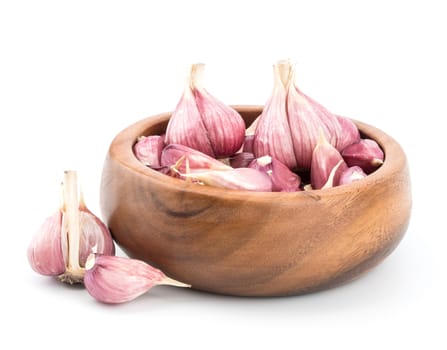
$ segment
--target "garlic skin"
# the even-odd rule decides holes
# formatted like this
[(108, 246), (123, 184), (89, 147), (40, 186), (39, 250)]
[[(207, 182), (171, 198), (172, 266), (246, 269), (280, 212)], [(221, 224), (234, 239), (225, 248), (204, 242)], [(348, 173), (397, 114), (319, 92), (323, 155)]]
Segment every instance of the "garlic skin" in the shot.
[(327, 141), (321, 129), (318, 142), (313, 152), (312, 158), (310, 176), (311, 174), (311, 183), (312, 189), (319, 189), (333, 187), (338, 185), (341, 174), (347, 169), (347, 166), (338, 150)]
[[(163, 150), (161, 154), (161, 167), (173, 168), (180, 173), (185, 173), (190, 170), (216, 169), (217, 170), (231, 170), (232, 168), (222, 162), (199, 151), (183, 145), (177, 144), (168, 144)], [(188, 165), (189, 170), (186, 169)]]
[(378, 144), (374, 140), (368, 139), (362, 139), (358, 142), (350, 145), (343, 149), (342, 154), (345, 161), (350, 167), (354, 166), (358, 166), (362, 168), (364, 172), (368, 174), (374, 171), (383, 164), (384, 158), (384, 154), (382, 150)]
[(241, 152), (234, 155), (229, 158), (230, 164), (232, 168), (241, 168), (248, 167), (251, 162), (255, 159), (253, 153), (247, 152), (243, 151), (245, 152)]
[(212, 170), (194, 171), (186, 174), (182, 174), (182, 176), (195, 180), (204, 185), (237, 190), (244, 190), (262, 192), (272, 192), (272, 182), (270, 177), (266, 173), (250, 168), (235, 168), (237, 169), (225, 170)]
[(160, 159), (161, 153), (164, 147), (164, 138), (159, 135), (153, 135), (149, 136), (143, 136), (139, 137), (136, 143), (133, 148), (136, 158), (141, 161), (145, 165), (157, 169), (161, 167), (160, 163)]
[(112, 304), (123, 303), (132, 300), (145, 293), (155, 285), (171, 285), (181, 287), (191, 287), (189, 285), (176, 281), (168, 277), (161, 271), (140, 260), (126, 258), (115, 256), (108, 256), (91, 254), (88, 258), (86, 264), (86, 270), (84, 280), (84, 284), (90, 295), (100, 302)]
[(33, 270), (40, 274), (50, 276), (57, 276), (63, 273), (66, 269), (61, 243), (62, 212), (58, 211), (46, 219), (38, 231), (34, 236), (28, 248), (27, 253), (28, 260)]
[(181, 144), (197, 150), (214, 158), (222, 158), (230, 156), (238, 151), (241, 147), (244, 141), (245, 131), (245, 123), (239, 113), (232, 108), (226, 105), (207, 92), (203, 86), (203, 74), (205, 65), (200, 63), (191, 65), (190, 72), (187, 83), (180, 101), (177, 106), (168, 123), (165, 144)]
[(279, 161), (269, 156), (265, 156), (255, 159), (250, 163), (248, 167), (264, 172), (271, 177), (272, 183), (272, 191), (277, 192), (294, 192), (300, 190), (300, 186), (301, 180), (299, 176), (291, 171), (290, 169)]
[(352, 166), (343, 171), (343, 172), (340, 177), (338, 185), (342, 185), (349, 184), (356, 181), (360, 180), (367, 176), (367, 174), (358, 166)]
[(286, 107), (287, 90), (281, 79), (280, 65), (276, 64), (273, 66), (274, 72), (274, 86), (272, 94), (264, 107), (263, 111), (257, 122), (253, 143), (253, 152), (256, 158), (268, 155), (278, 160), (284, 164), (291, 170), (297, 167), (290, 127), (289, 125)]

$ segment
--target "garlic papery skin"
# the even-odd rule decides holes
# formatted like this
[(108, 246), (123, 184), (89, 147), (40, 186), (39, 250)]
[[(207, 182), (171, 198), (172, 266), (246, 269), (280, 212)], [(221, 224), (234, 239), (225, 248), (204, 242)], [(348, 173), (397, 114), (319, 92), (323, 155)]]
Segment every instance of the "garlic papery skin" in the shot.
[(143, 136), (139, 137), (133, 148), (135, 156), (139, 160), (145, 165), (155, 169), (159, 169), (161, 165), (160, 164), (160, 159), (161, 153), (164, 147), (164, 138), (159, 135), (153, 135), (149, 136)]
[(244, 190), (262, 192), (272, 192), (272, 182), (270, 177), (266, 173), (250, 168), (238, 168), (230, 170), (212, 170), (194, 171), (181, 175), (194, 180), (204, 185), (237, 190)]
[(291, 171), (289, 168), (279, 161), (269, 156), (265, 156), (255, 159), (250, 163), (248, 167), (264, 172), (271, 177), (272, 183), (272, 191), (277, 192), (292, 192), (299, 191), (300, 189), (301, 180), (299, 176)]
[(281, 79), (279, 66), (275, 63), (274, 67), (274, 86), (272, 94), (264, 107), (263, 111), (257, 122), (253, 144), (253, 154), (258, 158), (267, 155), (275, 158), (284, 164), (291, 170), (297, 167), (292, 138), (287, 115), (286, 104), (286, 88)]
[(62, 213), (61, 211), (57, 211), (56, 213), (46, 219), (38, 231), (32, 239), (27, 251), (28, 260), (33, 270), (42, 275), (57, 276), (65, 272), (65, 267), (64, 254), (62, 250), (61, 241)]
[(203, 73), (205, 64), (192, 64), (187, 83), (182, 97), (168, 123), (165, 144), (181, 144), (197, 150), (210, 156), (216, 158), (222, 158), (230, 156), (238, 151), (241, 147), (244, 141), (245, 129), (245, 123), (239, 113), (232, 108), (226, 105), (207, 92), (203, 86)]
[(342, 155), (344, 159), (348, 166), (358, 166), (362, 168), (364, 172), (368, 174), (374, 171), (383, 164), (384, 158), (384, 154), (378, 143), (371, 139), (361, 139), (360, 141), (354, 144), (348, 146), (342, 151)]
[(91, 254), (88, 258), (86, 264), (86, 271), (84, 279), (85, 286), (90, 295), (100, 302), (114, 304), (127, 302), (132, 300), (145, 293), (155, 285), (171, 285), (179, 287), (190, 287), (190, 285), (179, 282), (168, 277), (161, 271), (140, 260), (126, 258), (115, 256), (108, 256)]
[(199, 151), (183, 145), (177, 144), (168, 144), (163, 150), (161, 154), (161, 165), (164, 167), (172, 168), (174, 167), (176, 171), (183, 173), (187, 172), (186, 166), (188, 166), (190, 170), (201, 170), (205, 169), (226, 170), (231, 170), (232, 168), (222, 162)]
[(237, 111), (223, 103), (207, 92), (203, 86), (203, 78), (204, 64), (194, 64), (191, 79), (192, 89), (194, 94), (196, 103), (207, 131), (207, 135), (216, 158), (222, 158), (231, 156), (240, 149), (244, 141), (245, 135), (245, 122)]
[(356, 181), (360, 180), (367, 176), (367, 174), (358, 166), (352, 166), (345, 170), (341, 175), (339, 181), (339, 185), (349, 184)]
[(327, 141), (321, 129), (320, 131), (319, 140), (313, 152), (310, 173), (312, 189), (319, 189), (337, 186), (341, 175), (347, 166), (338, 150)]

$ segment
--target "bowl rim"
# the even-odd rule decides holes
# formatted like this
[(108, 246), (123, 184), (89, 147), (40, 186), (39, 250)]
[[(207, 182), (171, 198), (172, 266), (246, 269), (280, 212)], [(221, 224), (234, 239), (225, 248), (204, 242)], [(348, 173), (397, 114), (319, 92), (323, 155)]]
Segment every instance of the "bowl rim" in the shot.
[[(123, 167), (138, 176), (146, 177), (159, 186), (199, 195), (223, 198), (239, 199), (245, 201), (252, 199), (270, 201), (276, 198), (287, 199), (311, 198), (318, 199), (322, 196), (338, 196), (350, 192), (362, 190), (367, 187), (384, 182), (398, 172), (402, 170), (406, 163), (405, 153), (397, 141), (383, 131), (369, 124), (350, 118), (356, 125), (362, 134), (375, 140), (381, 147), (385, 155), (383, 164), (375, 171), (364, 178), (346, 185), (342, 185), (326, 189), (315, 189), (308, 191), (286, 192), (260, 192), (244, 190), (236, 190), (193, 184), (184, 181), (161, 173), (146, 166), (137, 159), (133, 151), (133, 147), (138, 137), (152, 135), (146, 132), (153, 126), (167, 122), (173, 112), (165, 112), (144, 118), (130, 125), (118, 133), (112, 141), (109, 147), (108, 155)], [(231, 105), (240, 113), (262, 113), (263, 105)]]

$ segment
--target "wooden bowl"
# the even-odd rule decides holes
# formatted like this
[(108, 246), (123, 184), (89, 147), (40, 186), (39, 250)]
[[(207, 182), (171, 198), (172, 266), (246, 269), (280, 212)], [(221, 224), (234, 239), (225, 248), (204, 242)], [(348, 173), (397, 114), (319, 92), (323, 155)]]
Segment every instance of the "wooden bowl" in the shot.
[[(288, 193), (267, 193), (227, 190), (193, 184), (161, 174), (143, 165), (135, 158), (132, 148), (138, 136), (164, 133), (171, 113), (164, 113), (140, 121), (120, 132), (112, 142), (104, 165), (101, 188), (101, 207), (103, 215), (117, 243), (129, 256), (144, 260), (162, 269), (168, 276), (189, 284), (196, 289), (222, 294), (244, 296), (277, 296), (301, 294), (330, 288), (352, 280), (376, 265), (392, 252), (401, 240), (409, 223), (411, 208), (411, 187), (406, 157), (398, 143), (382, 131), (361, 122), (355, 122), (363, 135), (376, 140), (385, 152), (385, 163), (376, 171), (360, 181), (330, 189)], [(248, 125), (262, 112), (262, 106), (235, 106)]]

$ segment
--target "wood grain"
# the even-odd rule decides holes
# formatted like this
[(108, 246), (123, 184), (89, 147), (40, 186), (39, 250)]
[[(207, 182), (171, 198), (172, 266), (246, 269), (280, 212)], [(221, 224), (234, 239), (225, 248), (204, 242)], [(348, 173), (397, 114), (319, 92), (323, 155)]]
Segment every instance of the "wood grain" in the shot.
[[(169, 276), (192, 285), (193, 288), (216, 293), (244, 296), (271, 296), (294, 295), (330, 288), (354, 279), (378, 264), (395, 249), (406, 231), (411, 214), (411, 185), (406, 157), (398, 143), (382, 131), (361, 122), (355, 122), (363, 134), (376, 140), (384, 150), (385, 162), (381, 168), (361, 181), (331, 189), (292, 193), (261, 193), (226, 190), (190, 184), (156, 172), (142, 165), (133, 155), (132, 147), (139, 135), (161, 134), (165, 129), (171, 113), (165, 113), (142, 120), (130, 126), (117, 135), (111, 145), (104, 164), (101, 188), (101, 207), (103, 215), (116, 241), (129, 256), (144, 260), (160, 268)], [(262, 106), (236, 106), (248, 125), (262, 110)]]

